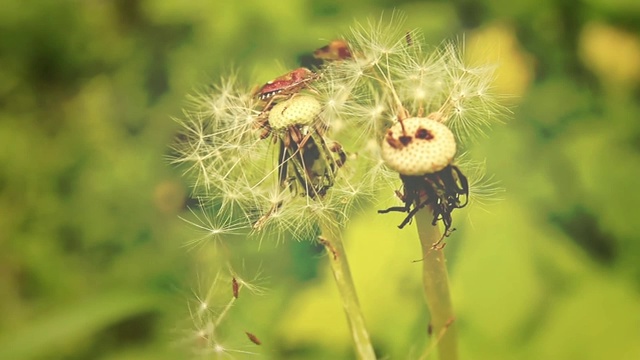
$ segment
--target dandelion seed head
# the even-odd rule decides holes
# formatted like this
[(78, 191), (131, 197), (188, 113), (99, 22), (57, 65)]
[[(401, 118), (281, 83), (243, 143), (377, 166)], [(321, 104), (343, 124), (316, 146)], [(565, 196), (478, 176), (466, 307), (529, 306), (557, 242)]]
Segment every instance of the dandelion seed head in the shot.
[(388, 166), (402, 175), (415, 176), (433, 173), (441, 170), (451, 163), (456, 152), (456, 142), (453, 134), (446, 126), (439, 122), (428, 118), (410, 118), (398, 122), (388, 130), (386, 137), (382, 144), (382, 156)]
[(311, 96), (302, 95), (300, 96), (295, 96), (274, 106), (272, 110), (269, 113), (269, 123), (273, 129), (283, 129), (290, 126), (301, 125), (308, 125), (312, 123), (316, 120), (322, 109), (322, 106), (316, 98)]

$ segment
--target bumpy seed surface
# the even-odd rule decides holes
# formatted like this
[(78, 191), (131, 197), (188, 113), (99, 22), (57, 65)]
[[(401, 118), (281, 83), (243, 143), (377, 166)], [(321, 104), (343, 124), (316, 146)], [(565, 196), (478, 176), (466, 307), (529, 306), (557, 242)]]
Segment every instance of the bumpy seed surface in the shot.
[(313, 97), (305, 95), (298, 95), (279, 103), (273, 107), (270, 111), (268, 120), (271, 127), (275, 129), (279, 129), (286, 128), (292, 125), (307, 125), (312, 123), (321, 112), (321, 103)]
[(416, 176), (434, 173), (441, 170), (451, 163), (456, 153), (456, 142), (453, 134), (448, 127), (437, 121), (426, 118), (410, 118), (403, 120), (404, 132), (399, 121), (389, 129), (382, 143), (382, 156), (388, 166), (402, 175), (411, 176)]

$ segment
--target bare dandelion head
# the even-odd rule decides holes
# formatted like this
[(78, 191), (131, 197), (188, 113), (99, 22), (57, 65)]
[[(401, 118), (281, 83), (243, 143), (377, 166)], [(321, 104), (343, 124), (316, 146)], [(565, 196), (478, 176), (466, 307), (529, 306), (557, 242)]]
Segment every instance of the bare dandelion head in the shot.
[(269, 123), (273, 129), (282, 129), (290, 126), (303, 125), (310, 125), (317, 119), (322, 109), (320, 102), (315, 97), (302, 95), (300, 96), (293, 97), (274, 106), (272, 110), (269, 113)]
[(382, 145), (382, 156), (388, 166), (402, 175), (413, 176), (438, 172), (450, 164), (456, 152), (456, 142), (452, 132), (444, 125), (437, 121), (427, 118), (410, 118), (398, 122), (388, 130)]
[(383, 214), (391, 211), (408, 212), (407, 218), (398, 226), (402, 229), (420, 209), (428, 206), (433, 213), (433, 224), (441, 219), (445, 226), (445, 236), (449, 234), (452, 224), (451, 214), (454, 209), (463, 207), (467, 204), (469, 192), (468, 180), (458, 167), (452, 164), (456, 151), (456, 141), (450, 130), (440, 122), (429, 118), (409, 118), (400, 120), (388, 132), (382, 144), (382, 155), (388, 165), (399, 173), (403, 186), (403, 191), (397, 195), (405, 205), (378, 211)]

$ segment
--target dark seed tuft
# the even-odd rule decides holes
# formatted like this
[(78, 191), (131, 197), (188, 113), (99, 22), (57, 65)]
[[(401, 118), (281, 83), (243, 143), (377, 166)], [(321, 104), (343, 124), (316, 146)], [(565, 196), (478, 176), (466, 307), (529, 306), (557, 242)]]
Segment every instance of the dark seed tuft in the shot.
[(411, 142), (413, 138), (410, 136), (409, 136), (404, 135), (399, 137), (399, 141), (405, 146), (406, 146)]
[(416, 130), (415, 137), (419, 139), (430, 140), (434, 138), (433, 134), (428, 130), (424, 128), (419, 128)]

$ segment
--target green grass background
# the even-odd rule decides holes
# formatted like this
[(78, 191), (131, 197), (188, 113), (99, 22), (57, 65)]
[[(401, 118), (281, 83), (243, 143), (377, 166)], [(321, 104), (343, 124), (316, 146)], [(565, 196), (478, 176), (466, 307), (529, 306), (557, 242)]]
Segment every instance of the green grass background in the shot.
[[(3, 1), (0, 12), (0, 359), (191, 359), (196, 346), (188, 306), (228, 265), (268, 290), (262, 296), (243, 292), (217, 333), (230, 348), (255, 354), (233, 353), (234, 358), (300, 359), (348, 359), (353, 357), (344, 315), (320, 248), (310, 242), (231, 239), (225, 246), (208, 244), (190, 250), (184, 244), (203, 235), (177, 218), (190, 215), (186, 209), (188, 182), (165, 159), (177, 125), (171, 120), (186, 104), (186, 95), (203, 89), (229, 70), (240, 69), (242, 77), (258, 85), (296, 65), (296, 56), (326, 44), (354, 23), (397, 9), (406, 12), (408, 29), (419, 27), (432, 44), (464, 35), (472, 56), (486, 56), (499, 64), (497, 86), (515, 114), (471, 147), (472, 157), (487, 160), (487, 168), (506, 189), (499, 202), (454, 213), (457, 229), (446, 247), (463, 359), (640, 359), (640, 85), (640, 6), (634, 0), (536, 1), (317, 1), (125, 0), (103, 1)], [(424, 346), (428, 317), (420, 286), (419, 246), (414, 228), (396, 229), (402, 215), (378, 216), (373, 205), (356, 214), (347, 232), (348, 251), (361, 302), (378, 354), (390, 359), (414, 359)], [(257, 335), (264, 345), (256, 346), (246, 338), (244, 330)], [(226, 304), (212, 304), (214, 313)]]

